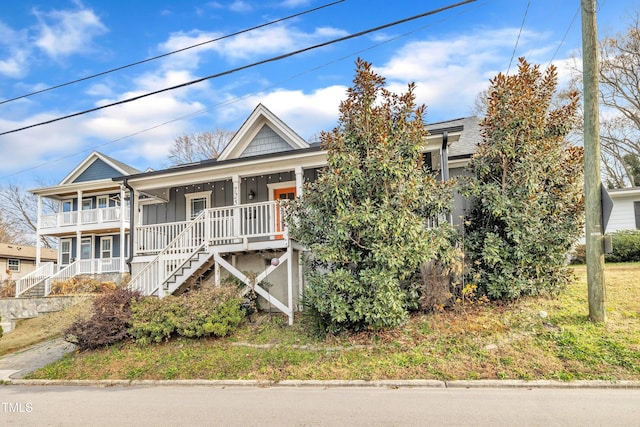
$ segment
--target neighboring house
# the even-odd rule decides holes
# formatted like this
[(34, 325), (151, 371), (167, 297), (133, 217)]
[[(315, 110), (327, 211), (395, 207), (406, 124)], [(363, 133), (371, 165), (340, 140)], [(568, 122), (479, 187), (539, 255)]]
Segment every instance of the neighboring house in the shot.
[[(37, 247), (0, 243), (0, 283), (9, 278), (15, 281), (36, 270)], [(40, 249), (40, 258), (42, 262), (57, 262), (57, 251), (53, 249)]]
[(631, 187), (629, 188), (613, 189), (607, 190), (613, 202), (613, 206), (606, 229), (606, 234), (624, 230), (633, 230), (640, 229), (640, 187)]
[[(258, 105), (234, 136), (218, 158), (144, 173), (117, 168), (114, 160), (95, 152), (58, 186), (32, 191), (39, 196), (67, 200), (69, 214), (77, 214), (80, 199), (90, 198), (86, 203), (88, 210), (107, 209), (96, 205), (98, 196), (108, 195), (107, 200), (132, 199), (126, 216), (123, 205), (113, 204), (119, 214), (110, 227), (98, 228), (99, 222), (87, 229), (86, 221), (74, 221), (66, 227), (42, 225), (60, 222), (65, 210), (55, 218), (40, 216), (40, 233), (67, 241), (65, 264), (72, 265), (83, 259), (92, 259), (91, 269), (104, 268), (104, 258), (115, 257), (119, 270), (125, 271), (123, 255), (132, 254), (127, 260), (132, 277), (129, 286), (149, 295), (161, 296), (182, 292), (202, 280), (210, 279), (217, 283), (228, 276), (253, 289), (261, 298), (261, 307), (278, 309), (293, 319), (303, 287), (302, 247), (289, 238), (278, 201), (301, 195), (304, 183), (315, 180), (319, 172), (327, 163), (327, 154), (318, 143), (309, 144), (264, 106)], [(468, 118), (428, 125), (430, 134), (425, 143), (425, 161), (442, 179), (460, 175), (479, 143), (478, 118)], [(96, 174), (95, 180), (76, 180), (98, 160), (111, 167), (113, 180), (104, 180), (108, 173)], [(456, 198), (454, 218), (461, 216), (464, 206), (462, 199)], [(111, 252), (103, 252), (103, 237), (111, 237)], [(119, 253), (112, 249), (119, 246)]]
[[(129, 192), (120, 182), (114, 182), (112, 178), (141, 172), (99, 152), (93, 152), (86, 158), (56, 186), (36, 189), (30, 192), (38, 196), (38, 237), (45, 236), (58, 239), (58, 249), (57, 268), (50, 262), (43, 262), (42, 256), (37, 257), (39, 269), (16, 283), (16, 296), (18, 297), (30, 288), (39, 287), (39, 292), (48, 295), (51, 291), (51, 285), (56, 281), (64, 281), (79, 275), (111, 274), (119, 277), (129, 269), (125, 261), (128, 256), (128, 238), (130, 230), (129, 217)], [(58, 212), (51, 214), (42, 213), (42, 197), (58, 201)]]

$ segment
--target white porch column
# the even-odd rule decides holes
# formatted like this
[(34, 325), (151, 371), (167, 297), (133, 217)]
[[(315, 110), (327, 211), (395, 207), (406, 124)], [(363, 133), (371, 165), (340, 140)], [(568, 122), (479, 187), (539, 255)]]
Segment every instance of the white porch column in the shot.
[(82, 224), (82, 205), (83, 191), (78, 189), (77, 194), (77, 216), (76, 225), (79, 225), (78, 226)]
[(239, 238), (240, 234), (240, 210), (236, 207), (240, 205), (240, 179), (239, 175), (232, 175), (233, 191), (233, 204), (235, 208), (234, 211), (234, 236)]
[(40, 268), (41, 260), (41, 248), (42, 244), (40, 234), (40, 222), (42, 214), (42, 196), (38, 194), (37, 201), (37, 212), (36, 235), (36, 269)]
[(139, 194), (134, 191), (136, 190), (130, 190), (129, 199), (130, 197), (130, 203), (133, 204), (133, 218), (131, 218), (131, 223), (129, 224), (130, 230), (130, 239), (133, 235), (132, 249), (133, 247), (133, 253), (128, 255), (131, 257), (135, 255), (137, 251), (140, 246), (140, 237), (136, 231), (135, 228), (142, 225), (142, 216), (139, 211), (140, 207), (138, 198)]
[(126, 271), (125, 266), (125, 220), (127, 213), (125, 207), (125, 188), (123, 184), (120, 187), (120, 249), (120, 273), (124, 273)]
[(298, 306), (298, 310), (303, 312), (303, 306), (302, 302), (304, 285), (304, 281), (303, 258), (303, 251), (299, 249), (298, 250)]
[(75, 260), (81, 259), (81, 236), (82, 234), (79, 228), (82, 224), (82, 200), (83, 194), (82, 190), (77, 190), (77, 210), (76, 212), (77, 216), (76, 221), (76, 225), (78, 228), (76, 232), (76, 255)]
[(288, 257), (287, 262), (287, 272), (288, 292), (288, 296), (287, 305), (290, 311), (289, 314), (289, 325), (293, 325), (294, 316), (293, 291), (293, 251), (292, 242), (293, 241), (289, 240), (287, 249)]
[(296, 194), (298, 197), (302, 196), (303, 187), (304, 179), (303, 171), (302, 167), (298, 166), (296, 168), (295, 166), (296, 187)]

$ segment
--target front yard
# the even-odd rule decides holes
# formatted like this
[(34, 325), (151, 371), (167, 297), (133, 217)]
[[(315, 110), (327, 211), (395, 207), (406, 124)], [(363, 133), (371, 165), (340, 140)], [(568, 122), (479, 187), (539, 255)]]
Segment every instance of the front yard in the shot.
[(323, 340), (315, 339), (305, 331), (302, 321), (291, 327), (286, 325), (286, 319), (274, 314), (255, 315), (230, 337), (223, 339), (176, 339), (162, 344), (142, 347), (132, 344), (115, 345), (101, 350), (69, 355), (60, 361), (32, 374), (30, 378), (67, 379), (252, 379), (279, 381), (287, 379), (441, 379), (554, 379), (566, 381), (582, 379), (640, 380), (640, 263), (606, 265), (608, 323), (604, 325), (588, 322), (586, 271), (584, 266), (575, 266), (576, 281), (557, 299), (542, 298), (526, 299), (510, 305), (461, 306), (458, 310), (413, 316), (407, 324), (393, 331), (338, 336)]

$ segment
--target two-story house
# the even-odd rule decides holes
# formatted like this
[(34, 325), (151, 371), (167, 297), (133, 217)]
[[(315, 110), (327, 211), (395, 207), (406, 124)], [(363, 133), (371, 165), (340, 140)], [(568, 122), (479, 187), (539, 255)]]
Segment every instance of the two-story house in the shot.
[[(98, 153), (93, 153), (58, 186), (32, 191), (40, 197), (59, 198), (62, 211), (54, 216), (40, 215), (38, 232), (60, 238), (60, 264), (70, 266), (80, 262), (75, 270), (70, 269), (67, 274), (90, 270), (96, 273), (106, 268), (132, 274), (129, 286), (149, 295), (161, 296), (182, 292), (206, 278), (218, 283), (226, 276), (234, 278), (259, 294), (262, 308), (274, 308), (287, 314), (291, 322), (300, 300), (304, 279), (302, 259), (303, 248), (289, 237), (279, 201), (301, 195), (304, 183), (315, 179), (327, 162), (326, 153), (318, 143), (308, 143), (263, 105), (258, 105), (237, 132), (218, 158), (154, 171), (137, 172)], [(444, 179), (459, 175), (477, 147), (479, 135), (477, 118), (469, 118), (431, 124), (424, 149), (426, 163)], [(465, 200), (456, 196), (454, 221), (462, 215)], [(94, 174), (95, 179), (89, 179), (88, 169), (106, 172), (107, 166), (112, 169), (112, 180), (103, 179), (108, 173)], [(102, 211), (106, 216), (89, 216), (93, 221), (86, 220), (84, 212)]]

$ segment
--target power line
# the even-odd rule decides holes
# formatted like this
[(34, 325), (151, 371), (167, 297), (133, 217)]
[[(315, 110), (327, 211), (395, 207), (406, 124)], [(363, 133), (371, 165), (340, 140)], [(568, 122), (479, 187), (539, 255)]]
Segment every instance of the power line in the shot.
[(389, 23), (353, 34), (314, 45), (301, 49), (253, 63), (183, 83), (112, 103), (45, 121), (0, 133), (0, 136), (9, 134), (71, 118), (119, 105), (125, 104), (131, 102), (154, 95), (189, 86), (208, 80), (220, 77), (268, 63), (285, 59), (306, 52), (340, 42), (355, 38), (404, 23), (439, 13), (443, 11), (477, 1), (475, 0), (465, 0), (458, 3), (446, 6), (400, 20)]
[(508, 74), (514, 57), (516, 52), (519, 41), (525, 22), (530, 5), (530, 0), (528, 0), (527, 4), (519, 32), (516, 41), (511, 57), (507, 71), (507, 75)]
[(39, 94), (56, 89), (95, 78), (101, 76), (128, 68), (148, 62), (166, 57), (181, 52), (235, 36), (268, 26), (310, 13), (315, 11), (344, 2), (346, 0), (339, 0), (324, 5), (265, 23), (216, 38), (163, 54), (104, 71), (99, 73), (83, 77), (75, 80), (60, 84), (2, 101), (0, 101), (0, 105)]
[[(44, 162), (38, 165), (26, 168), (0, 177), (0, 179), (5, 179), (14, 176), (74, 157), (80, 154), (89, 152), (94, 150), (141, 134), (184, 119), (197, 116), (206, 112), (220, 108), (259, 93), (260, 92), (256, 91), (232, 98), (206, 108), (171, 119), (97, 145), (91, 148), (85, 149), (68, 155)], [(272, 84), (262, 90), (274, 88), (281, 84), (318, 70), (325, 67), (374, 49), (380, 46), (391, 43), (435, 25), (431, 23), (426, 25), (390, 38), (353, 52), (333, 60), (298, 73)], [(460, 12), (457, 16), (465, 14), (486, 4), (482, 2), (477, 7)], [(439, 24), (453, 18), (451, 17), (437, 21)]]
[(580, 7), (578, 7), (566, 31), (565, 32), (563, 37), (555, 51), (547, 66), (548, 67), (552, 63), (559, 51), (561, 47), (564, 43), (566, 38), (567, 37), (569, 32), (573, 26), (578, 15), (580, 11)]

